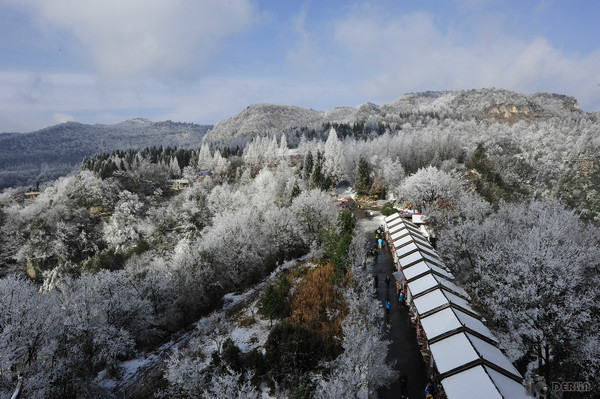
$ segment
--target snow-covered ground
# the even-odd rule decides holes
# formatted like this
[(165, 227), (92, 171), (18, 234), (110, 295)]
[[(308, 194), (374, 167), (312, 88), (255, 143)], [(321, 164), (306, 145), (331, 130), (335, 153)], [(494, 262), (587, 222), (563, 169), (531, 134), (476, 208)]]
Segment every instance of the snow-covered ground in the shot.
[[(208, 366), (212, 354), (217, 348), (217, 342), (224, 342), (227, 336), (218, 337), (219, 333), (225, 334), (239, 347), (242, 352), (247, 352), (265, 344), (270, 328), (270, 321), (264, 319), (257, 314), (257, 305), (258, 295), (267, 284), (277, 278), (280, 273), (314, 257), (312, 252), (299, 259), (290, 261), (285, 263), (272, 272), (270, 276), (242, 294), (229, 294), (224, 297), (224, 304), (221, 310), (201, 319), (195, 324), (195, 328), (174, 338), (151, 353), (120, 363), (120, 378), (110, 377), (104, 369), (95, 379), (99, 386), (115, 393), (121, 392), (152, 370), (158, 367), (162, 368), (169, 357), (178, 352), (184, 352), (189, 349), (202, 352), (205, 360), (203, 365)], [(245, 305), (241, 310), (233, 315), (229, 314), (237, 305)], [(219, 320), (227, 320), (227, 328), (221, 328), (217, 325)], [(270, 397), (263, 392), (263, 398)]]

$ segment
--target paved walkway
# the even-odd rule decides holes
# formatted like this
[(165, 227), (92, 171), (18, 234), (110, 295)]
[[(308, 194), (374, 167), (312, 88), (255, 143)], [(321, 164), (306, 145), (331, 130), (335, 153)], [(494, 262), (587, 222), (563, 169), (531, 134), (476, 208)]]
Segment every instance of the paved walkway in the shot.
[[(396, 293), (396, 283), (392, 274), (395, 270), (390, 249), (385, 245), (374, 260), (373, 271), (378, 277), (377, 295), (381, 303), (382, 312), (385, 313), (385, 305), (386, 297), (390, 298), (392, 306), (389, 317), (385, 316), (390, 327), (385, 338), (392, 341), (387, 357), (388, 361), (393, 364), (397, 372), (406, 374), (409, 394), (410, 399), (424, 399), (424, 392), (427, 380), (426, 375), (425, 365), (418, 346), (415, 329), (411, 327), (407, 307), (398, 308)], [(400, 381), (396, 380), (389, 388), (382, 387), (378, 392), (380, 399), (400, 399)], [(367, 231), (367, 237), (371, 246), (375, 246), (375, 231)], [(385, 277), (389, 274), (391, 278), (389, 291), (386, 290)]]

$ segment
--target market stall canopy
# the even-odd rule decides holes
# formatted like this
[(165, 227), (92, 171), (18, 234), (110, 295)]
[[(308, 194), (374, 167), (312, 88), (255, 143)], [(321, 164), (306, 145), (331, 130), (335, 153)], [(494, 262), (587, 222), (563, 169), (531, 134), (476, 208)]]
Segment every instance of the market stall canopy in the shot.
[(401, 218), (401, 215), (399, 213), (395, 213), (393, 214), (388, 216), (384, 218), (384, 221), (389, 224), (389, 222), (390, 222), (399, 218)]
[(470, 332), (486, 339), (491, 342), (498, 343), (498, 341), (484, 324), (478, 319), (466, 313), (454, 308), (446, 308), (420, 319), (421, 324), (429, 342), (435, 341), (439, 337), (450, 335), (456, 331), (463, 331)]
[(422, 235), (413, 233), (407, 232), (401, 235), (395, 235), (395, 239), (391, 239), (393, 247), (395, 248), (399, 247), (409, 242), (413, 242), (413, 241), (421, 243), (423, 245), (430, 245), (429, 243)]
[(403, 269), (404, 274), (409, 282), (410, 281), (423, 276), (428, 273), (433, 273), (441, 276), (445, 278), (450, 280), (455, 279), (453, 275), (445, 269), (427, 261), (423, 260)]
[(442, 384), (448, 399), (482, 398), (491, 399), (529, 399), (530, 397), (526, 395), (524, 387), (520, 384), (512, 379), (486, 366), (477, 366), (443, 379)]
[(396, 254), (398, 258), (398, 262), (402, 268), (408, 267), (413, 264), (422, 260), (426, 260), (439, 266), (443, 266), (443, 263), (438, 257), (430, 255), (429, 253), (422, 251), (418, 251), (407, 254), (403, 256), (396, 250)]
[(446, 279), (432, 274), (428, 274), (416, 279), (408, 282), (408, 287), (411, 292), (412, 297), (416, 298), (422, 294), (424, 294), (437, 288), (443, 288), (467, 299), (470, 299), (466, 291), (457, 285)]
[(422, 317), (426, 317), (428, 313), (446, 307), (450, 307), (452, 306), (466, 313), (475, 316), (479, 316), (470, 306), (467, 301), (451, 293), (444, 289), (437, 289), (432, 291), (413, 300), (415, 306), (419, 315)]
[(485, 341), (469, 333), (461, 332), (438, 341), (430, 345), (430, 351), (434, 358), (438, 371), (443, 378), (448, 373), (453, 373), (463, 368), (470, 368), (477, 364), (486, 365), (503, 373), (508, 374), (514, 379), (520, 380), (520, 375), (516, 369), (512, 364), (496, 346)]

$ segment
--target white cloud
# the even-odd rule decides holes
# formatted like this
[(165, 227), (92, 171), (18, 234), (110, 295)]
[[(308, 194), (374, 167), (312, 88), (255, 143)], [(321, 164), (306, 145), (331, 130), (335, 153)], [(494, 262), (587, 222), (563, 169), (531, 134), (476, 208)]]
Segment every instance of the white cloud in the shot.
[(222, 40), (229, 35), (243, 31), (256, 20), (257, 11), (249, 0), (214, 1), (210, 0), (101, 0), (13, 0), (16, 5), (28, 4), (38, 23), (45, 28), (63, 30), (73, 35), (81, 44), (87, 57), (103, 79), (112, 83), (121, 83), (127, 79), (143, 83), (149, 77), (166, 79), (197, 76), (215, 54)]
[[(600, 108), (600, 91), (594, 83), (600, 82), (600, 50), (584, 56), (568, 55), (553, 46), (543, 37), (521, 38), (506, 32), (490, 35), (483, 31), (478, 39), (465, 40), (460, 32), (444, 31), (438, 26), (434, 15), (425, 13), (415, 13), (389, 18), (385, 11), (370, 7), (361, 7), (335, 22), (334, 40), (342, 50), (340, 64), (360, 66), (370, 72), (355, 81), (356, 88), (378, 102), (390, 100), (408, 91), (476, 88), (493, 86), (525, 93), (537, 91), (556, 92), (575, 96), (584, 109), (593, 110)], [(496, 26), (496, 21), (491, 21), (490, 25)]]
[(53, 115), (53, 119), (56, 124), (59, 124), (69, 122), (73, 122), (76, 120), (75, 119), (72, 115), (61, 113), (56, 113)]

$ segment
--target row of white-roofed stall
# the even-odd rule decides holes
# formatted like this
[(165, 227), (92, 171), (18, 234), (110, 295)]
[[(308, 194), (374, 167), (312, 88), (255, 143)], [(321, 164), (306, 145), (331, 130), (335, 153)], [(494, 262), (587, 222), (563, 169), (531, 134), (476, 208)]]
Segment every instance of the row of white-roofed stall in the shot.
[(423, 358), (427, 363), (430, 378), (441, 384), (448, 399), (476, 397), (495, 398), (527, 398), (520, 374), (498, 347), (499, 342), (481, 320), (481, 316), (470, 307), (469, 302), (470, 298), (466, 291), (455, 283), (453, 274), (447, 269), (437, 253), (415, 225), (397, 214), (385, 218), (386, 237), (398, 271), (394, 274), (404, 279), (401, 286), (404, 291), (406, 303), (410, 310), (411, 320), (415, 325)]

